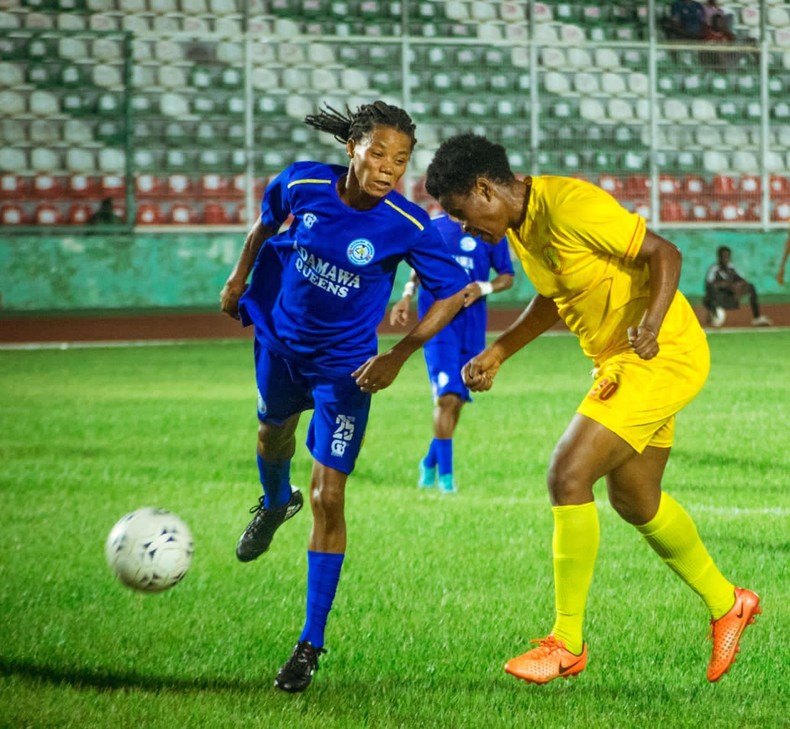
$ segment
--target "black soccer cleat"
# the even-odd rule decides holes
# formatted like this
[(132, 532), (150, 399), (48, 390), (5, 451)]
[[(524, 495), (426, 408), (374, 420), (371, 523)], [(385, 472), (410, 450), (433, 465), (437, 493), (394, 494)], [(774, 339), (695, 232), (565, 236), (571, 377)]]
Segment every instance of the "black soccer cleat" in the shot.
[(289, 502), (283, 507), (264, 509), (264, 496), (259, 497), (259, 503), (249, 510), (255, 515), (239, 539), (236, 549), (236, 555), (239, 561), (244, 562), (252, 561), (269, 549), (275, 532), (284, 522), (294, 516), (303, 507), (303, 498), (301, 492), (293, 486)]
[(315, 648), (307, 639), (297, 643), (290, 658), (279, 671), (274, 683), (275, 687), (290, 693), (302, 692), (310, 685), (313, 674), (319, 669), (318, 656), (326, 651), (322, 648)]

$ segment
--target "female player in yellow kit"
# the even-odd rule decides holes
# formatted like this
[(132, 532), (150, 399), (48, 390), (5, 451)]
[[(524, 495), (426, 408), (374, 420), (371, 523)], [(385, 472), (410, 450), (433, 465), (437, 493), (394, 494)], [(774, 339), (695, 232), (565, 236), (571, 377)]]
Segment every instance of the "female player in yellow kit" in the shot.
[(756, 593), (736, 587), (721, 574), (705, 548), (689, 515), (660, 486), (673, 440), (675, 415), (701, 390), (709, 370), (709, 352), (705, 336), (687, 300), (677, 289), (682, 257), (675, 246), (647, 229), (643, 218), (622, 208), (612, 196), (588, 182), (563, 177), (529, 177), (522, 181), (513, 176), (504, 148), (478, 136), (466, 133), (443, 142), (427, 171), (426, 187), (450, 215), (460, 220), (469, 233), (493, 244), (506, 235), (538, 293), (509, 330), (464, 366), (464, 380), (473, 391), (489, 390), (502, 363), (562, 318), (594, 363), (594, 383), (555, 448), (547, 475), (554, 519), (553, 554), (556, 617), (552, 632), (530, 651), (506, 663), (505, 671), (530, 682), (543, 683), (582, 672), (589, 656), (582, 632), (584, 611), (599, 544), (599, 522), (592, 489), (597, 480), (605, 476), (610, 503), (621, 517), (635, 526), (661, 558), (704, 600), (711, 614), (713, 649), (706, 676), (716, 682), (733, 664), (742, 632), (760, 610)]

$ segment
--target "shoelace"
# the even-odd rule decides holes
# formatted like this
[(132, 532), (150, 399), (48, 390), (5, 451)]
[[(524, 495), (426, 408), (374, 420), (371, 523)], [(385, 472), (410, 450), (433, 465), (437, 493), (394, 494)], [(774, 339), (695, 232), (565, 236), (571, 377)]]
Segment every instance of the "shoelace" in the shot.
[(309, 666), (317, 661), (318, 656), (326, 651), (322, 648), (315, 648), (308, 644), (301, 644), (287, 662), (285, 668), (291, 671), (299, 665), (304, 665)]
[(547, 636), (547, 637), (539, 639), (532, 639), (530, 643), (537, 643), (539, 648), (545, 649), (546, 656), (555, 651), (563, 649), (565, 647), (552, 635)]

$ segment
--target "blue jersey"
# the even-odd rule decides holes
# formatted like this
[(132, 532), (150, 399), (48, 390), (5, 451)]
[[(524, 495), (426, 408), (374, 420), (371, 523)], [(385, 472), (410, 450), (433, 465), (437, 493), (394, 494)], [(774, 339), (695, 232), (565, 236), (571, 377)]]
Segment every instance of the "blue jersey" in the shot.
[(338, 180), (347, 173), (347, 168), (313, 162), (298, 162), (287, 168), (266, 187), (261, 207), (261, 220), (265, 226), (277, 229), (292, 216), (290, 226), (265, 242), (256, 259), (250, 286), (240, 300), (240, 313), (243, 324), (255, 323), (256, 334), (270, 349), (308, 364), (317, 372), (329, 375), (348, 375), (377, 352), (377, 328), (387, 308), (399, 262), (404, 259), (418, 274), (423, 285), (437, 299), (448, 298), (469, 283), (467, 275), (450, 254), (445, 243), (424, 211), (393, 190), (369, 210), (356, 210), (343, 203), (337, 191)]
[[(495, 270), (498, 274), (515, 274), (506, 238), (495, 245), (488, 244), (465, 233), (459, 223), (445, 214), (432, 219), (432, 223), (444, 240), (451, 254), (467, 273), (470, 281), (488, 281), (491, 269)], [(484, 345), (487, 320), (486, 297), (482, 297), (469, 307), (461, 310), (450, 325), (436, 335), (433, 340), (441, 341), (443, 335), (448, 336), (453, 330), (458, 341), (465, 342), (466, 349), (481, 351)], [(418, 313), (421, 319), (435, 299), (429, 288), (423, 286), (421, 276), (418, 300)]]

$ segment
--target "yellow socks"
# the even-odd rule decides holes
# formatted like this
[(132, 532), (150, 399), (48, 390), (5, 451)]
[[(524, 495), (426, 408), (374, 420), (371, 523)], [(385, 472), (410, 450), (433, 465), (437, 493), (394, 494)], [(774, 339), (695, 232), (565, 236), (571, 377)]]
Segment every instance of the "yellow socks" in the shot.
[(702, 542), (694, 523), (685, 510), (667, 493), (662, 493), (658, 510), (652, 521), (637, 527), (648, 543), (668, 566), (679, 575), (682, 580), (701, 596), (711, 613), (713, 619), (721, 618), (734, 604), (734, 585), (724, 578), (714, 563)]
[(554, 516), (553, 549), (556, 619), (552, 632), (555, 637), (563, 641), (567, 649), (573, 653), (580, 654), (583, 649), (582, 626), (586, 602), (595, 564), (600, 538), (598, 515), (595, 502), (580, 505), (556, 506), (551, 508)]

